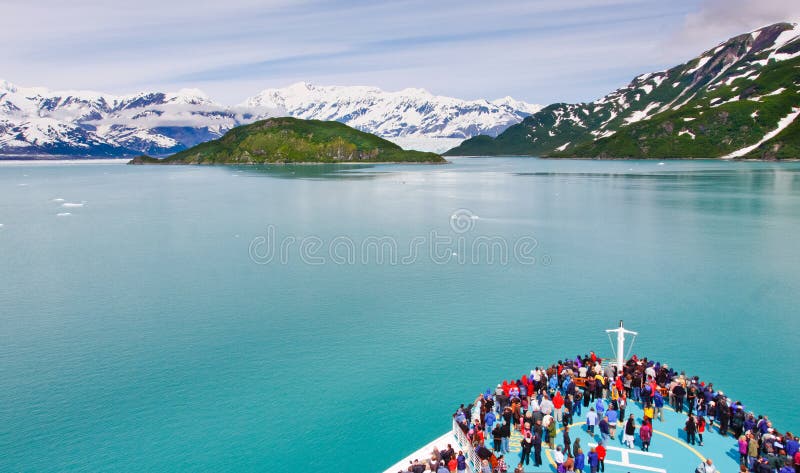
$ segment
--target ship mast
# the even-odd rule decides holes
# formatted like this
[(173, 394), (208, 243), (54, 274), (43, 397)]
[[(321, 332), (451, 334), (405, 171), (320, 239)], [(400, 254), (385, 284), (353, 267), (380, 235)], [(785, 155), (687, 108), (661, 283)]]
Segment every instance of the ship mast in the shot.
[[(622, 373), (623, 368), (625, 361), (625, 353), (624, 349), (625, 345), (625, 335), (630, 334), (635, 337), (639, 334), (633, 331), (627, 330), (624, 328), (622, 319), (620, 320), (618, 329), (607, 329), (606, 331), (610, 338), (611, 333), (617, 333), (617, 341), (615, 350), (618, 373)], [(612, 341), (612, 348), (614, 347)]]

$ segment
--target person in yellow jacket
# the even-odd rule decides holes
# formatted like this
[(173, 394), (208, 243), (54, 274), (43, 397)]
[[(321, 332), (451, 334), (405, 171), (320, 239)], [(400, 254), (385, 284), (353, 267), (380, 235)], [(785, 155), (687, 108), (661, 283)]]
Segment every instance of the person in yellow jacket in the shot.
[(651, 421), (654, 417), (654, 409), (652, 405), (653, 404), (647, 403), (644, 408), (644, 412), (643, 416), (645, 421)]

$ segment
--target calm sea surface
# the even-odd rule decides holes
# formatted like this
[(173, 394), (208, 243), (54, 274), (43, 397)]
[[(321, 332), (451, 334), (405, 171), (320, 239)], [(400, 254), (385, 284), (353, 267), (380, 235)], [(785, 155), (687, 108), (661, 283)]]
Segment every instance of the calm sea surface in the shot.
[(800, 163), (776, 164), (697, 161), (558, 161), (523, 158), (457, 159), (447, 166), (275, 167), (264, 169), (213, 167), (135, 167), (110, 164), (0, 166), (0, 471), (380, 471), (449, 429), (452, 410), (498, 380), (520, 374), (541, 363), (594, 350), (611, 355), (605, 332), (620, 320), (641, 333), (633, 349), (712, 380), (728, 394), (772, 418), (780, 428), (800, 429), (796, 400), (800, 351)]

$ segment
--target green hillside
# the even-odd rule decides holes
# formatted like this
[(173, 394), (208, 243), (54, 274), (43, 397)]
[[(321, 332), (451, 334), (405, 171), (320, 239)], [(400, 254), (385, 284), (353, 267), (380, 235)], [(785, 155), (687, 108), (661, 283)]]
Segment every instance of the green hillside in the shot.
[(387, 162), (444, 163), (445, 159), (434, 153), (403, 150), (400, 146), (377, 136), (357, 130), (335, 121), (305, 120), (287, 117), (273, 118), (234, 128), (219, 139), (203, 143), (162, 159), (141, 156), (132, 160), (130, 164), (251, 164), (320, 162), (325, 163), (350, 162)]
[(591, 103), (553, 104), (532, 115), (495, 138), (480, 136), (466, 141), (444, 155), (537, 155), (553, 157), (626, 158), (718, 158), (736, 153), (735, 157), (759, 159), (779, 159), (798, 158), (798, 126), (795, 122), (751, 152), (736, 152), (758, 143), (765, 137), (776, 132), (781, 121), (800, 105), (800, 29), (790, 23), (780, 23), (732, 38), (686, 63), (667, 70), (638, 76), (627, 86)]

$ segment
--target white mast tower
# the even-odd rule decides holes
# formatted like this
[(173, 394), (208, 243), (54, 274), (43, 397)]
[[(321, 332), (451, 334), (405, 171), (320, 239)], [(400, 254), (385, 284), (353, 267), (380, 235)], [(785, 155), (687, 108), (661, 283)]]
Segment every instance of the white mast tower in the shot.
[[(622, 373), (622, 372), (626, 357), (624, 349), (625, 343), (625, 335), (629, 334), (634, 336), (628, 349), (629, 353), (632, 350), (633, 344), (638, 333), (633, 331), (628, 330), (623, 327), (623, 321), (620, 320), (618, 329), (607, 329), (606, 331), (609, 336), (609, 340), (610, 340), (616, 356), (617, 373)], [(617, 333), (616, 347), (613, 341), (611, 341), (611, 333)]]

